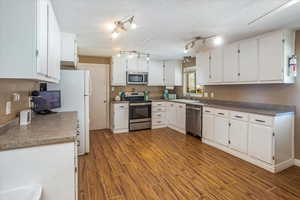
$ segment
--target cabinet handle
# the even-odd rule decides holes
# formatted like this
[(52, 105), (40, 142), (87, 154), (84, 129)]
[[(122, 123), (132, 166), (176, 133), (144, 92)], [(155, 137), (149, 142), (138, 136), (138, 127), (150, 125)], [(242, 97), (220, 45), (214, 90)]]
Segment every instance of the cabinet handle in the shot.
[(207, 110), (204, 112), (209, 113), (211, 112)]
[(256, 119), (255, 121), (257, 122), (266, 123), (266, 121), (262, 120), (260, 120)]
[(220, 115), (224, 115), (224, 113), (217, 113)]
[(234, 117), (237, 118), (242, 119), (243, 117), (238, 115)]
[(124, 106), (120, 106), (120, 108), (124, 108)]
[(156, 115), (160, 117), (161, 117), (161, 114)]

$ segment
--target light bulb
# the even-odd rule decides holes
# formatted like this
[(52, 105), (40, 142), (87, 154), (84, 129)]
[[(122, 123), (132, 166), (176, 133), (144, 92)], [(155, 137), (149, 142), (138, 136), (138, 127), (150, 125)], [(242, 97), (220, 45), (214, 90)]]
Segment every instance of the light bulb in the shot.
[(219, 37), (214, 38), (214, 44), (217, 46), (222, 44), (223, 42), (223, 41), (222, 37), (218, 36)]
[(129, 54), (128, 57), (129, 59), (133, 58), (133, 54)]
[(113, 31), (116, 27), (116, 25), (114, 24), (108, 24), (107, 26), (108, 30)]
[(118, 52), (117, 57), (120, 57), (121, 55), (121, 53), (119, 53)]
[(115, 31), (111, 33), (113, 34), (111, 35), (113, 39), (116, 39), (119, 35), (119, 33)]
[(187, 49), (183, 49), (185, 50), (183, 51), (185, 54), (189, 52), (188, 51)]
[(146, 58), (147, 61), (151, 60), (150, 59), (149, 54)]
[(137, 27), (138, 26), (134, 23), (131, 23), (131, 29), (136, 29)]

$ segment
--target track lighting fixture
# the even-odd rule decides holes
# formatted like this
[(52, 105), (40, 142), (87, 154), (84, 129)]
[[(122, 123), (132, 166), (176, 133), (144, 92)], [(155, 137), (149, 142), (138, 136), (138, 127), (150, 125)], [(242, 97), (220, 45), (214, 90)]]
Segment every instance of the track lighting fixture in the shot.
[(193, 49), (198, 41), (202, 41), (203, 44), (206, 44), (206, 41), (210, 39), (214, 39), (213, 40), (214, 45), (221, 45), (223, 42), (223, 38), (219, 36), (213, 35), (212, 36), (204, 37), (196, 37), (191, 41), (186, 44), (183, 52), (186, 54), (191, 49)]
[(116, 55), (119, 57), (122, 55), (127, 55), (128, 57), (128, 59), (130, 59), (134, 57), (135, 56), (139, 57), (139, 58), (143, 56), (144, 57), (146, 57), (146, 60), (149, 61), (150, 61), (150, 54), (145, 53), (136, 51), (121, 51)]
[(116, 39), (120, 34), (123, 31), (127, 31), (127, 24), (129, 24), (131, 29), (136, 29), (137, 27), (137, 26), (134, 22), (134, 16), (130, 16), (132, 17), (129, 17), (119, 21), (115, 21), (114, 24), (111, 24), (107, 27), (112, 31), (111, 35), (112, 39)]

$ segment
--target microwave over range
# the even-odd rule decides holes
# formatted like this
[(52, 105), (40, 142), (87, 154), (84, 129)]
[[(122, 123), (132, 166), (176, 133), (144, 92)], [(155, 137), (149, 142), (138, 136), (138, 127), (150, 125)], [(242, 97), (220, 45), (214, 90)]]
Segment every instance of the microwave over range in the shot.
[(127, 84), (130, 85), (147, 85), (148, 83), (148, 73), (146, 72), (127, 72)]

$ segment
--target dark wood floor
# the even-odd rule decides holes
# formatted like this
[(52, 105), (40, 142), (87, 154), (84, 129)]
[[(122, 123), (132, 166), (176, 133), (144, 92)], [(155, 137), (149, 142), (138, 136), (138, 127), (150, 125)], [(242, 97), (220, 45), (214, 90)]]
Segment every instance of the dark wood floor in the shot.
[(91, 150), (90, 154), (80, 158), (79, 169), (79, 200), (135, 200), (154, 199), (182, 200), (215, 199), (226, 200), (230, 199), (243, 200), (261, 199), (268, 200), (284, 199), (289, 200), (300, 199), (300, 168), (293, 167), (275, 175), (246, 162), (232, 156), (202, 143), (199, 140), (189, 136), (185, 136), (170, 129), (160, 129), (151, 131), (144, 131), (128, 134), (112, 134), (108, 131), (97, 131), (91, 134)]

